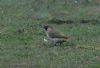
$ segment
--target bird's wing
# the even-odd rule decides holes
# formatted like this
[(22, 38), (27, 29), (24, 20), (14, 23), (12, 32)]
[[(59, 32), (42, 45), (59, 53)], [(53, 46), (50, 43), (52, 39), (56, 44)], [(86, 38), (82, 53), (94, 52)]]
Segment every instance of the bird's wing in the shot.
[(64, 35), (64, 34), (57, 31), (52, 31), (48, 33), (51, 38), (63, 38), (67, 39), (68, 37)]

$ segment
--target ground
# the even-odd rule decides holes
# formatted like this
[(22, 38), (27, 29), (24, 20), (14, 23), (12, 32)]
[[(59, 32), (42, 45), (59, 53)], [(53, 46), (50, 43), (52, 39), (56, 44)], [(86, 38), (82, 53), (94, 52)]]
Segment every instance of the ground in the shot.
[[(100, 68), (100, 22), (99, 23), (100, 15), (100, 1), (98, 0), (83, 0), (77, 2), (79, 3), (74, 3), (74, 0), (20, 0), (22, 1), (16, 0), (0, 0), (0, 68)], [(73, 38), (68, 41), (61, 46), (52, 46), (54, 45), (48, 43), (44, 43), (43, 39), (45, 38), (45, 33), (42, 27), (43, 24), (48, 24), (52, 26), (57, 30), (62, 32), (71, 37)], [(60, 24), (47, 22), (48, 20), (52, 20), (50, 19), (67, 20), (71, 20), (75, 22), (73, 23), (64, 23)], [(83, 23), (79, 22), (82, 20), (96, 20), (95, 24), (89, 23)]]

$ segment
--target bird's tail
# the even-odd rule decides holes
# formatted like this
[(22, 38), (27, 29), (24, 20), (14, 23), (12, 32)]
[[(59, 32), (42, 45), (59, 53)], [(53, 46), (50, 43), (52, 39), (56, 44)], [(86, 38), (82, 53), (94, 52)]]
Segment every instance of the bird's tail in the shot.
[(65, 41), (68, 41), (74, 39), (72, 36), (66, 36), (65, 39)]
[(69, 37), (65, 36), (64, 39), (64, 41), (68, 41)]
[(70, 38), (66, 36), (63, 38), (67, 39)]

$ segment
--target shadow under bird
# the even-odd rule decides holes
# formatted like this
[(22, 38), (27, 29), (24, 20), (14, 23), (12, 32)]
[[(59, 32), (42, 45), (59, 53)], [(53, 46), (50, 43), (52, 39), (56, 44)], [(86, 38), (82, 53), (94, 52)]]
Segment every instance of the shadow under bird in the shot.
[(53, 27), (46, 25), (44, 27), (47, 37), (49, 40), (50, 41), (54, 43), (55, 45), (59, 44), (60, 45), (65, 42), (67, 41), (68, 37), (64, 34), (60, 32), (54, 30)]

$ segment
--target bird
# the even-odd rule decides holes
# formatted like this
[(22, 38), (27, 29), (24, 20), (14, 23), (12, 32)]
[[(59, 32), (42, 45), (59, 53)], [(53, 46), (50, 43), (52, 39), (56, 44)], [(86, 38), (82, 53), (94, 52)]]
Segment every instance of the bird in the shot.
[(59, 32), (55, 30), (54, 29), (53, 27), (48, 25), (44, 25), (44, 29), (46, 33), (47, 38), (56, 45), (59, 45), (57, 44), (61, 45), (65, 42), (66, 42), (69, 37), (64, 34), (65, 33)]

